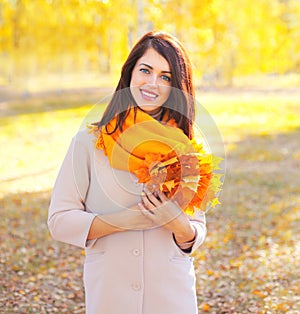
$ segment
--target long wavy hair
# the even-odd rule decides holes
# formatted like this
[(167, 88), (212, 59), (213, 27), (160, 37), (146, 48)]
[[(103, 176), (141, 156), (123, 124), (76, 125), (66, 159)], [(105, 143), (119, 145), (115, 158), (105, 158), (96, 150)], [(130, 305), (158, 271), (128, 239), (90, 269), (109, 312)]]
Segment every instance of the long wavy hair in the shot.
[(144, 55), (148, 48), (152, 48), (167, 60), (172, 74), (171, 85), (172, 89), (167, 100), (163, 105), (163, 109), (162, 116), (168, 115), (168, 119), (174, 119), (177, 124), (190, 139), (194, 136), (192, 129), (195, 116), (195, 112), (194, 89), (192, 76), (191, 63), (184, 47), (176, 38), (164, 32), (149, 32), (144, 35), (133, 47), (122, 68), (120, 79), (113, 95), (100, 121), (94, 124), (99, 127), (106, 126), (110, 120), (116, 117), (116, 126), (112, 133), (118, 129), (122, 131), (124, 122), (129, 112), (130, 108), (134, 107), (136, 111), (137, 106), (130, 90), (130, 85), (132, 73), (137, 61)]

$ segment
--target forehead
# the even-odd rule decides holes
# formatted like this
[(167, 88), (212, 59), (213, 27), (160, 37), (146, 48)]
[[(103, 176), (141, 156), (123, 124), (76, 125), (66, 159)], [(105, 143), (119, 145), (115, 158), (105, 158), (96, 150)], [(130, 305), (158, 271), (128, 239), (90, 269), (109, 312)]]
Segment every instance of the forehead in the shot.
[(144, 63), (151, 66), (151, 67), (162, 70), (163, 71), (170, 71), (170, 67), (168, 61), (154, 49), (152, 48), (148, 48), (150, 49), (147, 49), (143, 56), (139, 59), (138, 58), (137, 65), (141, 64), (139, 63)]

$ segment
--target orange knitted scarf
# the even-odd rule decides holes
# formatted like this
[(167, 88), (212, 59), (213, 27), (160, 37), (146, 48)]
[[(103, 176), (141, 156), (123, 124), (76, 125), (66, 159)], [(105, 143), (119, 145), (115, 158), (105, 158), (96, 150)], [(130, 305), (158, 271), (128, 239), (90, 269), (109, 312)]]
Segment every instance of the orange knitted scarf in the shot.
[(215, 199), (215, 194), (207, 193), (212, 176), (212, 158), (205, 154), (201, 144), (197, 145), (194, 140), (190, 141), (183, 131), (177, 127), (175, 120), (168, 120), (165, 116), (162, 122), (157, 121), (148, 114), (138, 109), (135, 111), (131, 108), (124, 124), (122, 133), (117, 129), (114, 133), (109, 134), (116, 127), (116, 118), (112, 119), (107, 125), (101, 128), (96, 143), (96, 148), (103, 150), (109, 159), (111, 166), (116, 169), (128, 171), (135, 174), (138, 178), (140, 183), (145, 183), (151, 192), (158, 188), (162, 191), (170, 198), (176, 201), (183, 208), (186, 213), (193, 214), (195, 209), (203, 209), (207, 202)]

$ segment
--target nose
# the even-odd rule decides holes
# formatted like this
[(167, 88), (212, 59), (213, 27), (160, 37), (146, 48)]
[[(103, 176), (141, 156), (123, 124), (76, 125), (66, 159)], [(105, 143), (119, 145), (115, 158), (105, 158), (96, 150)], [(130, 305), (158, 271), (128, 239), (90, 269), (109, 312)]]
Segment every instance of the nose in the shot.
[(147, 82), (150, 86), (155, 87), (157, 87), (158, 83), (158, 75), (153, 73), (153, 74), (148, 76), (148, 80)]

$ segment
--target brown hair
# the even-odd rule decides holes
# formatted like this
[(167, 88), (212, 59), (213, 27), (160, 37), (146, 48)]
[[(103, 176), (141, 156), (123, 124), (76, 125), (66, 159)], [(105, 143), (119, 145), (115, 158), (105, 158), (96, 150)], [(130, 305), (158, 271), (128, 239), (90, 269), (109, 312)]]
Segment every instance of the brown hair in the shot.
[(147, 49), (152, 48), (165, 58), (169, 64), (172, 75), (171, 83), (172, 89), (168, 99), (163, 105), (163, 115), (167, 112), (170, 119), (174, 118), (177, 124), (190, 139), (193, 137), (192, 126), (195, 114), (194, 89), (192, 78), (191, 63), (183, 46), (175, 37), (163, 32), (149, 32), (142, 37), (134, 46), (129, 55), (122, 68), (121, 76), (113, 96), (106, 109), (101, 120), (96, 125), (100, 127), (105, 125), (116, 116), (117, 120), (116, 128), (112, 133), (118, 128), (122, 131), (123, 124), (128, 114), (128, 109), (137, 106), (130, 92), (130, 82), (133, 69), (136, 63), (145, 53)]

